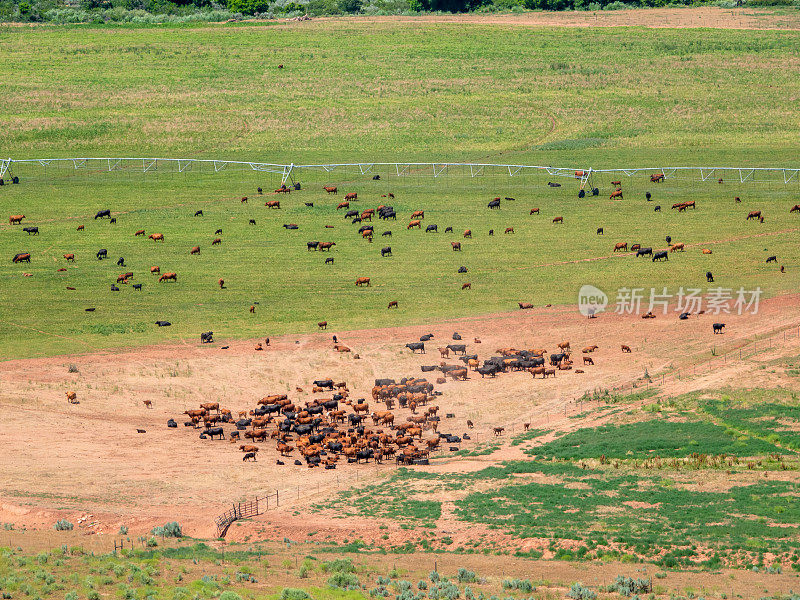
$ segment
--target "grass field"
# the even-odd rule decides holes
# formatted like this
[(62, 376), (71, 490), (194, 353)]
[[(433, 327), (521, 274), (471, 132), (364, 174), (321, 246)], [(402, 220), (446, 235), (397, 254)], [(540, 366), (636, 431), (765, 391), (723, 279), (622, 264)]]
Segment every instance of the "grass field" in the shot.
[[(0, 189), (8, 214), (26, 213), (26, 225), (40, 225), (41, 236), (29, 239), (16, 227), (0, 227), (0, 256), (32, 251), (33, 264), (5, 269), (0, 330), (0, 357), (22, 357), (194, 337), (208, 328), (224, 336), (256, 336), (311, 330), (320, 319), (337, 328), (388, 325), (507, 310), (524, 300), (539, 304), (573, 302), (580, 284), (602, 282), (611, 292), (621, 285), (677, 287), (703, 283), (710, 268), (725, 287), (760, 286), (772, 294), (797, 288), (794, 220), (787, 211), (798, 199), (795, 185), (669, 182), (658, 186), (645, 185), (646, 176), (625, 183), (626, 201), (608, 202), (609, 182), (600, 180), (601, 197), (579, 202), (573, 182), (551, 190), (545, 178), (384, 177), (379, 183), (355, 173), (301, 173), (306, 191), (284, 198), (282, 211), (268, 211), (256, 202), (241, 207), (238, 197), (276, 186), (276, 176), (253, 173), (162, 175), (98, 174), (64, 177), (53, 169), (18, 169), (24, 184)], [(322, 20), (306, 24), (125, 28), (90, 27), (2, 28), (0, 51), (15, 68), (0, 73), (0, 113), (6, 116), (2, 156), (148, 155), (235, 158), (281, 162), (376, 160), (473, 160), (603, 166), (659, 164), (793, 164), (800, 137), (791, 118), (795, 96), (785, 69), (797, 61), (797, 32), (606, 29), (550, 30), (504, 26)], [(376, 207), (383, 192), (394, 191), (400, 221), (391, 224), (394, 258), (380, 260), (381, 240), (369, 247), (338, 214), (319, 186), (332, 183), (361, 195), (357, 208)], [(715, 245), (713, 257), (700, 256), (697, 246), (664, 266), (626, 259), (569, 263), (609, 253), (616, 240), (661, 247), (666, 234), (689, 245), (738, 238), (756, 233), (776, 234)], [(477, 232), (460, 255), (449, 251), (449, 236), (404, 231), (409, 213), (426, 209), (426, 222)], [(131, 270), (145, 286), (141, 294), (108, 291), (118, 273)], [(319, 254), (305, 252), (306, 240), (335, 240), (335, 267), (325, 267)], [(669, 205), (687, 198), (698, 200), (697, 213), (653, 215), (652, 204)], [(179, 272), (178, 285), (150, 283), (149, 266)], [(126, 259), (126, 269), (92, 259), (101, 246)], [(164, 233), (168, 242), (157, 246), (131, 234), (139, 228)], [(119, 218), (116, 226), (90, 220), (99, 208), (110, 208)], [(782, 278), (762, 262), (771, 253), (791, 268)], [(744, 222), (744, 211), (760, 208), (769, 216), (764, 226)], [(496, 195), (519, 198), (490, 213), (485, 202)], [(64, 275), (55, 272), (67, 251), (78, 257)], [(354, 289), (358, 276), (373, 277), (372, 289)], [(168, 333), (152, 329), (159, 318), (174, 322)], [(216, 228), (223, 228), (222, 246), (208, 247)], [(486, 236), (513, 225), (515, 236)], [(301, 231), (286, 232), (282, 223), (298, 222)], [(401, 309), (387, 314), (388, 301), (398, 299)], [(549, 225), (555, 215), (565, 216), (563, 228)], [(531, 206), (542, 208), (542, 217), (527, 217)], [(215, 288), (220, 276), (229, 283), (226, 292)], [(651, 205), (642, 199), (648, 189), (656, 195)], [(460, 293), (464, 281), (473, 283), (472, 292)], [(455, 273), (461, 264), (470, 269), (466, 277)], [(198, 243), (201, 257), (187, 254)], [(200, 207), (205, 218), (190, 217)], [(255, 317), (246, 312), (257, 301)]]

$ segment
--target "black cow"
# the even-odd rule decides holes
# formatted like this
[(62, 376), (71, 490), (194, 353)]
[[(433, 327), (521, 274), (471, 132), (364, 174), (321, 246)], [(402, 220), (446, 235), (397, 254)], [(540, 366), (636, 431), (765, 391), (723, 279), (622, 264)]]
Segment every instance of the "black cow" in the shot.
[(396, 383), (394, 379), (383, 378), (381, 379), (375, 379), (375, 383), (374, 381), (375, 386), (379, 387), (391, 385), (395, 385)]
[(548, 182), (548, 186), (552, 188), (556, 188), (561, 187), (561, 184), (553, 182)]
[(314, 241), (312, 242), (307, 242), (307, 249), (308, 251), (317, 250), (319, 243), (319, 241)]
[(213, 341), (213, 331), (207, 331), (209, 332), (204, 332), (200, 334), (201, 343), (212, 343)]
[(109, 222), (112, 224), (116, 224), (117, 223), (117, 219), (115, 218), (111, 218)]
[(124, 268), (125, 264), (124, 257), (120, 257), (117, 262), (117, 266), (123, 266)]
[(664, 250), (666, 251), (661, 251), (655, 252), (654, 256), (653, 254), (652, 262), (654, 262), (658, 260), (667, 260), (668, 262), (668, 251)]
[(713, 333), (716, 334), (720, 333), (719, 334), (723, 333), (723, 329), (725, 328), (725, 324), (723, 323), (713, 323)]
[[(766, 259), (766, 263), (775, 262), (777, 262), (777, 258), (774, 254), (773, 256), (771, 256)], [(38, 227), (37, 230), (38, 232)]]
[(171, 326), (171, 322), (162, 320), (159, 320), (154, 323), (160, 327)]
[(351, 224), (355, 224), (363, 222), (359, 215), (358, 217), (353, 218), (351, 222)]
[(195, 218), (197, 216), (203, 216), (203, 211), (201, 210), (197, 210), (194, 214)]
[(661, 207), (660, 205), (656, 205), (654, 209), (654, 212), (659, 212), (661, 211)]
[(647, 201), (651, 201), (651, 194), (650, 192), (646, 192), (645, 196)]
[(356, 457), (356, 461), (359, 462), (362, 460), (368, 462), (370, 458), (373, 458), (373, 449), (365, 449), (363, 450), (357, 451)]
[(24, 226), (23, 231), (29, 234), (37, 235), (39, 234), (39, 230), (38, 226), (34, 227), (25, 227)]
[(314, 206), (313, 202), (306, 202), (304, 203), (306, 207), (312, 207)]
[(601, 226), (600, 228), (597, 228), (596, 234), (598, 235), (602, 235), (604, 234), (604, 230)]
[(464, 266), (460, 266), (458, 270), (458, 273), (467, 273), (467, 268)]
[(120, 288), (113, 284), (111, 286), (111, 291), (120, 291)]
[(467, 355), (465, 354), (461, 356), (460, 355), (459, 360), (460, 360), (466, 364), (470, 360), (477, 360), (477, 354), (471, 355)]
[(141, 291), (142, 287), (142, 284), (140, 283), (136, 284), (132, 284), (134, 285), (132, 286), (134, 290)]
[(708, 283), (714, 282), (714, 278), (712, 272), (708, 271), (706, 274), (707, 280)]
[(374, 227), (371, 225), (363, 225), (363, 226), (359, 228), (358, 232), (361, 233), (362, 233), (368, 230), (373, 230), (374, 232)]
[(256, 453), (254, 452), (248, 452), (243, 455), (243, 461), (252, 460), (252, 461), (256, 461)]
[(551, 354), (550, 357), (550, 362), (551, 366), (555, 366), (559, 364), (565, 357), (565, 353), (559, 353), (557, 354)]
[(454, 332), (452, 336), (452, 339), (458, 341), (462, 339), (460, 335), (456, 332)]
[(689, 318), (689, 314), (688, 312), (684, 312), (679, 315), (679, 319), (682, 320), (686, 320)]
[(499, 209), (500, 205), (500, 201), (499, 199), (497, 200), (493, 200), (488, 203), (488, 208), (491, 209)]
[(433, 334), (425, 334), (420, 337), (420, 341), (424, 342), (427, 341), (428, 341), (434, 337)]
[(396, 220), (397, 216), (395, 211), (394, 210), (391, 210), (387, 211), (383, 211), (379, 213), (379, 218), (386, 220), (390, 219)]
[(466, 345), (464, 344), (450, 344), (446, 347), (455, 353), (453, 354), (460, 354), (458, 353), (465, 354), (466, 352)]
[(494, 230), (492, 229), (490, 229), (488, 234), (489, 236), (493, 236), (494, 234)]
[(391, 247), (385, 247), (381, 249), (381, 257), (388, 256), (386, 255), (390, 256), (392, 255), (392, 251)]
[(408, 348), (413, 352), (411, 353), (413, 353), (419, 349), (420, 353), (425, 354), (425, 350), (424, 343), (420, 342), (415, 342), (413, 343), (409, 343), (404, 346)]
[(350, 210), (346, 213), (344, 218), (350, 218), (358, 216), (360, 214), (358, 210)]
[(318, 387), (326, 388), (332, 390), (334, 386), (334, 383), (332, 379), (327, 379), (325, 380), (314, 380), (313, 384)]
[(382, 236), (392, 236), (392, 232), (388, 230), (382, 233)]
[(222, 439), (225, 439), (224, 429), (221, 427), (213, 427), (205, 430), (205, 434), (213, 440), (214, 436), (218, 436)]
[(288, 230), (295, 230), (299, 229), (298, 225), (294, 224), (285, 224), (282, 226)]
[(434, 365), (428, 366), (423, 365), (422, 367), (421, 365), (421, 371), (424, 372), (431, 372), (436, 370), (438, 366)]
[(174, 419), (170, 418), (167, 422), (167, 426), (170, 428), (177, 428), (177, 424)]
[(361, 415), (351, 414), (348, 415), (348, 420), (350, 424), (354, 426), (360, 424), (363, 418)]
[(215, 231), (215, 235), (217, 235), (222, 234), (223, 230), (220, 228)]
[(453, 231), (452, 227), (447, 227), (446, 226), (445, 233), (452, 233)]
[(330, 257), (325, 259), (325, 264), (333, 264), (334, 262), (334, 258), (332, 257)]
[(495, 377), (500, 370), (499, 366), (495, 364), (485, 364), (478, 367), (477, 372), (481, 374), (483, 379), (486, 375), (492, 376), (490, 377)]
[(641, 248), (637, 250), (636, 257), (645, 256), (650, 255), (652, 258), (653, 252), (653, 251), (651, 247), (646, 247), (648, 248)]
[(260, 187), (257, 188), (257, 193), (259, 194), (263, 194), (263, 189)]
[(377, 174), (373, 176), (372, 180), (377, 181), (375, 180), (380, 180), (380, 176), (381, 175)]
[(256, 221), (254, 219), (250, 219), (249, 222), (250, 225), (256, 225)]
[(105, 209), (97, 212), (94, 218), (95, 219), (106, 217), (110, 218), (110, 211), (109, 209)]
[(437, 232), (438, 234), (438, 228), (436, 224), (431, 224), (426, 227), (426, 233), (429, 232)]
[(103, 260), (101, 259), (107, 258), (107, 249), (101, 249), (97, 252), (96, 256), (98, 260)]
[(667, 244), (671, 244), (672, 239), (670, 235), (666, 236), (665, 240)]

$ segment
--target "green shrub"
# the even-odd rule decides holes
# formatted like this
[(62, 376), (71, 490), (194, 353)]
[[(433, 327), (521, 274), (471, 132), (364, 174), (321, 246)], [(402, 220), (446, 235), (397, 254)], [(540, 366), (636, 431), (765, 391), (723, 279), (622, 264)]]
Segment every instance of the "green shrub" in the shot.
[(336, 572), (329, 578), (327, 583), (331, 588), (347, 590), (360, 589), (360, 583), (358, 579), (354, 574), (347, 572)]
[(580, 583), (576, 582), (572, 586), (570, 590), (566, 596), (574, 600), (594, 600), (597, 596), (596, 592), (584, 586)]
[(322, 571), (328, 573), (355, 573), (355, 566), (350, 558), (346, 558), (344, 559), (338, 559), (323, 562), (321, 566)]
[(244, 600), (239, 595), (234, 592), (230, 591), (225, 591), (220, 594), (219, 599), (220, 600)]
[(457, 578), (458, 582), (463, 583), (472, 583), (478, 581), (475, 573), (464, 568), (459, 568), (457, 574)]
[(128, 534), (128, 527), (124, 525), (120, 526), (119, 535), (123, 535), (123, 536)]
[(280, 600), (306, 600), (312, 597), (302, 589), (294, 588), (283, 588), (280, 595)]
[(64, 531), (73, 530), (74, 527), (73, 524), (65, 519), (60, 519), (54, 524), (54, 529), (58, 531)]
[(163, 526), (153, 528), (151, 533), (155, 536), (180, 538), (183, 537), (182, 529), (179, 523), (173, 521), (167, 523)]
[(613, 584), (609, 587), (608, 591), (614, 591), (624, 596), (629, 597), (634, 595), (643, 594), (652, 592), (652, 584), (650, 579), (636, 579), (629, 577), (618, 575)]

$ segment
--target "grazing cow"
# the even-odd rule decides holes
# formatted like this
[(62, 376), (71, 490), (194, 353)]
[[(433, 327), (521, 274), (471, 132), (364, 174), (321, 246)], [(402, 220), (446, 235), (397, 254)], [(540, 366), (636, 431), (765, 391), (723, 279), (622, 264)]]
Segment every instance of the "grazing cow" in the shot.
[(719, 334), (723, 333), (723, 329), (725, 328), (725, 324), (723, 323), (713, 323), (713, 333), (715, 334)]
[(708, 271), (707, 271), (706, 275), (707, 279), (707, 282), (712, 283), (714, 282), (714, 278), (712, 272)]
[(197, 210), (194, 214), (195, 217), (199, 216), (203, 216), (203, 211), (201, 210)]
[(105, 209), (97, 212), (93, 219), (97, 220), (96, 219), (105, 217), (110, 218), (110, 211), (109, 209)]
[(491, 209), (499, 209), (500, 207), (500, 199), (498, 198), (493, 200), (488, 203), (488, 208)]
[(150, 400), (143, 400), (143, 403), (147, 409), (152, 409), (152, 401)]
[(514, 229), (513, 227), (509, 227), (505, 229), (504, 234), (514, 234)]
[[(240, 201), (240, 203), (247, 203), (248, 201), (248, 197), (242, 197)], [(262, 190), (263, 191), (259, 193), (261, 193), (264, 191)], [(261, 189), (260, 187), (259, 189)]]
[(712, 250), (710, 249), (702, 249), (702, 254), (712, 254)]
[(665, 177), (666, 176), (662, 173), (657, 173), (659, 174), (651, 174), (650, 179), (651, 182), (660, 182), (664, 181)]
[(530, 209), (530, 214), (531, 215), (538, 214), (536, 215), (540, 214), (540, 209), (538, 208), (534, 208)]
[(489, 236), (493, 236), (494, 234), (494, 230), (492, 229), (490, 229), (488, 233)]
[(135, 236), (145, 235), (145, 230), (143, 229), (141, 229), (135, 232)]
[(332, 257), (330, 257), (325, 259), (325, 264), (333, 264), (334, 262), (334, 258)]
[(256, 225), (256, 221), (254, 219), (250, 219), (249, 222), (250, 225)]
[(766, 261), (767, 264), (771, 262), (777, 262), (777, 257), (774, 255), (767, 258)]
[(461, 243), (459, 242), (452, 242), (451, 240), (451, 244), (453, 251), (460, 251), (461, 249)]
[(170, 273), (165, 273), (160, 276), (159, 281), (159, 282), (172, 281), (177, 282), (177, 274), (173, 272), (168, 272)]
[(623, 199), (623, 195), (622, 190), (616, 190), (611, 193), (610, 198), (611, 199), (617, 198), (622, 199)]
[(361, 286), (365, 285), (369, 287), (370, 285), (370, 278), (368, 277), (360, 277), (356, 279), (355, 284), (357, 286)]
[(604, 230), (601, 226), (600, 228), (597, 228), (596, 233), (598, 235), (602, 235), (604, 234)]
[(115, 218), (111, 218), (109, 222), (112, 224), (116, 224), (117, 223), (117, 219)]
[(395, 301), (390, 301), (387, 307), (387, 309), (396, 308), (398, 308), (398, 303), (395, 299)]
[(79, 225), (76, 230), (79, 231), (84, 231), (85, 227), (84, 225)]
[(160, 272), (160, 267), (158, 266), (152, 266), (150, 270), (151, 274), (159, 274)]
[(357, 200), (357, 193), (353, 192), (351, 192), (345, 194), (344, 199), (346, 201), (353, 200), (353, 201)]
[(342, 209), (342, 208), (349, 209), (350, 205), (350, 203), (348, 202), (342, 202), (337, 205), (337, 210)]
[(419, 220), (413, 220), (411, 221), (410, 221), (407, 227), (407, 230), (415, 227), (420, 228), (421, 228), (421, 221)]
[(660, 205), (656, 205), (654, 209), (654, 212), (659, 212), (661, 211), (661, 207)]
[(69, 403), (72, 404), (76, 404), (78, 403), (77, 399), (77, 395), (76, 392), (72, 391), (68, 391), (67, 393), (66, 391), (66, 397)]
[(746, 220), (755, 219), (760, 219), (762, 215), (760, 210), (758, 211), (750, 211), (747, 216)]
[(17, 224), (21, 224), (21, 222), (25, 217), (25, 215), (13, 215), (9, 217), (9, 223), (12, 225)]
[(462, 291), (466, 289), (470, 289), (471, 291), (471, 283), (463, 283), (462, 286)]
[(34, 227), (25, 227), (24, 226), (23, 231), (29, 234), (37, 235), (39, 234), (39, 230), (38, 226)]
[(619, 242), (621, 243), (616, 243), (614, 247), (613, 252), (623, 251), (627, 251), (628, 250), (628, 246), (627, 242)]
[(273, 208), (278, 209), (280, 209), (280, 201), (276, 200), (266, 201), (265, 206), (266, 206), (271, 209)]
[(133, 289), (137, 291), (141, 291), (142, 287), (142, 284), (140, 283), (138, 284), (133, 284)]
[(207, 331), (209, 332), (204, 332), (200, 334), (201, 343), (213, 343), (213, 331)]
[(638, 244), (635, 244), (631, 245), (630, 250), (633, 251), (639, 251), (637, 250), (641, 249), (641, 245), (637, 243)]
[(336, 194), (339, 192), (338, 191), (337, 187), (333, 186), (323, 186), (323, 189), (329, 194)]
[(668, 253), (665, 249), (664, 251), (659, 251), (655, 252), (652, 258), (652, 262), (660, 261), (663, 260), (667, 260), (668, 262)]
[(320, 251), (331, 250), (332, 246), (336, 245), (336, 243), (334, 242), (320, 242), (318, 246), (318, 250)]
[(412, 342), (414, 343), (409, 343), (404, 346), (408, 348), (414, 353), (419, 350), (421, 354), (425, 354), (425, 350), (424, 343), (420, 342)]
[(522, 309), (532, 309), (534, 305), (532, 303), (528, 303), (518, 302), (519, 308)]
[(647, 247), (645, 248), (641, 248), (637, 250), (636, 257), (645, 256), (649, 255), (652, 256), (653, 255), (653, 251), (651, 247)]
[(496, 436), (500, 436), (504, 432), (504, 428), (502, 427), (494, 427), (493, 430), (494, 435)]
[(359, 213), (359, 211), (355, 210), (350, 210), (352, 211), (348, 211), (345, 215), (344, 218), (358, 217)]
[(559, 223), (563, 224), (563, 216), (553, 217), (552, 223)]
[(162, 320), (158, 320), (160, 321), (156, 321), (155, 324), (160, 327), (164, 327), (171, 326), (171, 322)]
[(685, 251), (685, 244), (683, 243), (677, 243), (675, 244), (670, 246), (669, 251), (672, 252), (681, 251)]
[(437, 232), (438, 234), (438, 227), (436, 224), (432, 224), (427, 226), (425, 232)]
[(216, 239), (212, 240), (212, 246), (221, 244), (222, 241), (221, 238), (214, 238)]
[(472, 233), (470, 229), (468, 229), (464, 231), (463, 236), (465, 238), (470, 238), (472, 237)]
[(651, 194), (650, 192), (646, 192), (645, 196), (647, 201), (651, 201)]
[(120, 257), (117, 262), (117, 266), (123, 266), (124, 268), (125, 264), (124, 257)]
[(382, 257), (386, 256), (390, 256), (392, 255), (392, 251), (391, 247), (385, 247), (381, 249), (381, 255)]
[(631, 348), (627, 345), (621, 345), (621, 351), (624, 353), (631, 353)]
[(200, 252), (200, 247), (198, 246), (193, 246), (190, 251), (190, 255), (199, 254)]
[(445, 230), (445, 233), (451, 233), (453, 232), (453, 228), (451, 226), (447, 226)]
[(790, 213), (799, 212), (800, 212), (800, 204), (796, 204), (790, 209)]
[(318, 241), (315, 241), (311, 242), (307, 242), (307, 251), (317, 250), (319, 243)]
[(154, 234), (149, 234), (148, 238), (154, 241), (164, 241), (164, 235), (161, 233), (156, 233)]
[(583, 364), (586, 365), (594, 365), (593, 359), (592, 358), (587, 356), (583, 356)]
[(300, 227), (296, 224), (285, 224), (282, 226), (288, 230), (298, 230), (299, 228)]
[(621, 181), (612, 181), (611, 184), (613, 186), (620, 187), (621, 185)]
[(322, 322), (318, 322), (318, 327), (321, 329), (326, 329), (328, 324), (327, 321), (320, 321)]
[(252, 461), (256, 461), (256, 453), (254, 452), (248, 452), (243, 455), (243, 461), (252, 460)]
[(460, 274), (463, 273), (467, 273), (468, 271), (466, 267), (464, 266), (460, 266), (457, 272)]
[(382, 232), (382, 236), (392, 236), (392, 232), (389, 230)]
[(12, 260), (13, 263), (25, 262), (30, 263), (31, 256), (30, 253), (24, 252), (22, 253), (17, 253)]
[(413, 219), (424, 219), (424, 210), (420, 210), (413, 212), (410, 218)]
[(107, 258), (107, 249), (100, 249), (96, 254), (97, 259), (100, 260)]
[(70, 254), (64, 254), (63, 257), (66, 261), (70, 262), (74, 262), (75, 258), (74, 254), (72, 253), (68, 253)]

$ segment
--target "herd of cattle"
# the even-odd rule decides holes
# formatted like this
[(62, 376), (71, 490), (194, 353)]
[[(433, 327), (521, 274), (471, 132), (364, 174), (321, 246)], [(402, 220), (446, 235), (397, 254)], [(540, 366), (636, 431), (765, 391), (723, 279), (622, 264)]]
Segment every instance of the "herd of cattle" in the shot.
[[(184, 427), (203, 428), (199, 436), (203, 440), (228, 439), (231, 444), (238, 443), (244, 461), (256, 461), (262, 447), (256, 444), (274, 443), (277, 465), (285, 465), (284, 459), (294, 460), (294, 465), (332, 469), (345, 462), (350, 464), (394, 460), (399, 464), (427, 464), (429, 455), (444, 442), (454, 451), (463, 439), (469, 439), (469, 434), (458, 435), (439, 432), (439, 406), (431, 404), (441, 395), (427, 379), (403, 378), (398, 382), (392, 379), (376, 379), (369, 402), (366, 398), (351, 399), (347, 383), (324, 379), (313, 381), (312, 392), (315, 396), (326, 395), (303, 403), (291, 400), (287, 394), (268, 395), (257, 401), (255, 407), (234, 413), (217, 402), (202, 403), (199, 408), (184, 411)], [(169, 419), (167, 427), (178, 428), (177, 420)]]

